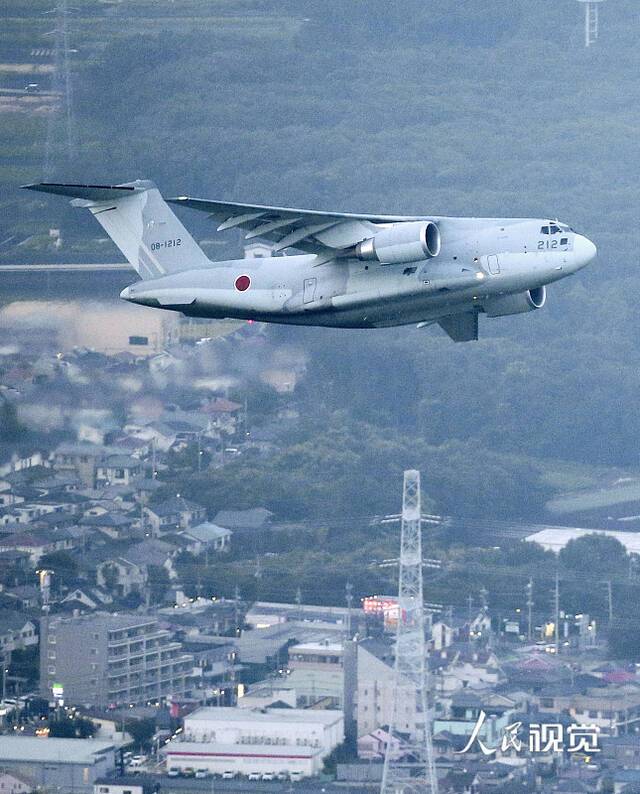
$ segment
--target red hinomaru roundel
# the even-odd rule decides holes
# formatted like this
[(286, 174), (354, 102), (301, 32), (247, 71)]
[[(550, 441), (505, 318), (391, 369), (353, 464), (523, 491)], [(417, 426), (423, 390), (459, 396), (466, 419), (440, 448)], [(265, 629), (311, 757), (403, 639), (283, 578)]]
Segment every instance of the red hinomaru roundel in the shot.
[(236, 290), (241, 291), (245, 291), (249, 288), (251, 284), (251, 278), (247, 275), (241, 275), (236, 278), (235, 282), (235, 286)]

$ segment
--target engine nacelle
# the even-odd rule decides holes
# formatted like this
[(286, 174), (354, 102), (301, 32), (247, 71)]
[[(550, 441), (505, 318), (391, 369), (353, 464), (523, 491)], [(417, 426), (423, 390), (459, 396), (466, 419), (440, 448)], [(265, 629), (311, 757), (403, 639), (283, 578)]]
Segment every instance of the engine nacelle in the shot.
[(488, 316), (493, 317), (503, 316), (528, 312), (542, 308), (546, 301), (546, 289), (544, 285), (521, 293), (500, 296), (483, 301), (483, 306), (484, 310)]
[(441, 238), (438, 226), (433, 221), (398, 222), (380, 231), (373, 237), (357, 244), (355, 250), (356, 257), (361, 260), (375, 260), (383, 264), (397, 264), (414, 262), (439, 255), (441, 245)]

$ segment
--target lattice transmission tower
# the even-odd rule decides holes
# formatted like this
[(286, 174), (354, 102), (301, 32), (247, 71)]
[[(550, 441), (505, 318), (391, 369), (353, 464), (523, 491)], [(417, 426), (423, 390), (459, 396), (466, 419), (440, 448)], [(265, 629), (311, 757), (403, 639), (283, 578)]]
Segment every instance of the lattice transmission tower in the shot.
[[(426, 662), (425, 615), (423, 597), (420, 474), (417, 470), (404, 471), (403, 503), (401, 519), (401, 550), (399, 564), (399, 600), (394, 675), (393, 715), (389, 730), (390, 737), (385, 755), (381, 794), (437, 794), (437, 781), (433, 756), (431, 715)], [(407, 705), (415, 703), (415, 722), (412, 714), (408, 723)]]
[(72, 9), (68, 5), (67, 0), (58, 0), (50, 13), (55, 16), (55, 28), (44, 35), (53, 37), (54, 60), (51, 87), (52, 93), (59, 103), (57, 110), (49, 113), (48, 119), (43, 170), (45, 178), (51, 178), (55, 172), (55, 160), (67, 170), (72, 164), (75, 157), (76, 144), (75, 123), (73, 104), (73, 90), (71, 74), (69, 32), (69, 14)]

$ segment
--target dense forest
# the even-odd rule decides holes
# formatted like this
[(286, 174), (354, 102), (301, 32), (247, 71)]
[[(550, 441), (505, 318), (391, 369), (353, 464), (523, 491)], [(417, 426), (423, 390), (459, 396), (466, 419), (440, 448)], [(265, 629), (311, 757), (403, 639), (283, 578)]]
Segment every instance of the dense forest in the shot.
[[(540, 518), (552, 489), (564, 486), (555, 474), (561, 461), (581, 466), (638, 467), (640, 420), (635, 401), (640, 390), (640, 330), (636, 316), (640, 101), (638, 95), (640, 11), (634, 0), (609, 1), (601, 10), (601, 36), (595, 46), (584, 48), (582, 8), (573, 0), (495, 0), (491, 3), (363, 0), (216, 0), (91, 2), (82, 0), (71, 19), (75, 144), (72, 158), (58, 145), (52, 179), (105, 183), (151, 176), (165, 193), (340, 210), (473, 215), (560, 217), (598, 243), (599, 257), (587, 270), (550, 288), (546, 308), (532, 315), (481, 322), (480, 342), (456, 346), (437, 329), (404, 328), (374, 331), (269, 328), (271, 339), (303, 349), (308, 363), (296, 397), (305, 418), (281, 455), (263, 467), (250, 461), (234, 464), (224, 482), (213, 482), (212, 494), (236, 491), (240, 507), (260, 499), (293, 520), (307, 510), (334, 513), (396, 509), (402, 468), (420, 466), (437, 509), (455, 514)], [(17, 192), (18, 183), (42, 178), (48, 115), (4, 114), (0, 163), (0, 237), (20, 240), (0, 249), (1, 261), (102, 257), (113, 261), (119, 255), (100, 241), (96, 224), (57, 201)], [(15, 60), (46, 33), (45, 2), (11, 2), (1, 45), (4, 61)], [(50, 225), (63, 229), (64, 248), (52, 254), (42, 241)], [(201, 240), (214, 234), (205, 219), (184, 215)], [(238, 252), (241, 238), (229, 232), (221, 251)], [(295, 502), (300, 492), (311, 495), (311, 506)]]

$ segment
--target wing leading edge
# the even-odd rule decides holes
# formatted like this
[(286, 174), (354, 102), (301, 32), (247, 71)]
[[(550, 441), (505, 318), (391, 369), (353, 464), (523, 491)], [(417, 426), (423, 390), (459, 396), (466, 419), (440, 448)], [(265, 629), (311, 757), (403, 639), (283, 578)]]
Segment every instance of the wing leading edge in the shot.
[(219, 221), (218, 231), (234, 228), (244, 229), (246, 239), (263, 238), (274, 244), (274, 254), (292, 246), (313, 253), (350, 247), (370, 236), (375, 224), (422, 220), (427, 219), (421, 216), (381, 215), (331, 212), (272, 206), (216, 201), (183, 196), (166, 199), (171, 203), (209, 213), (210, 217)]

